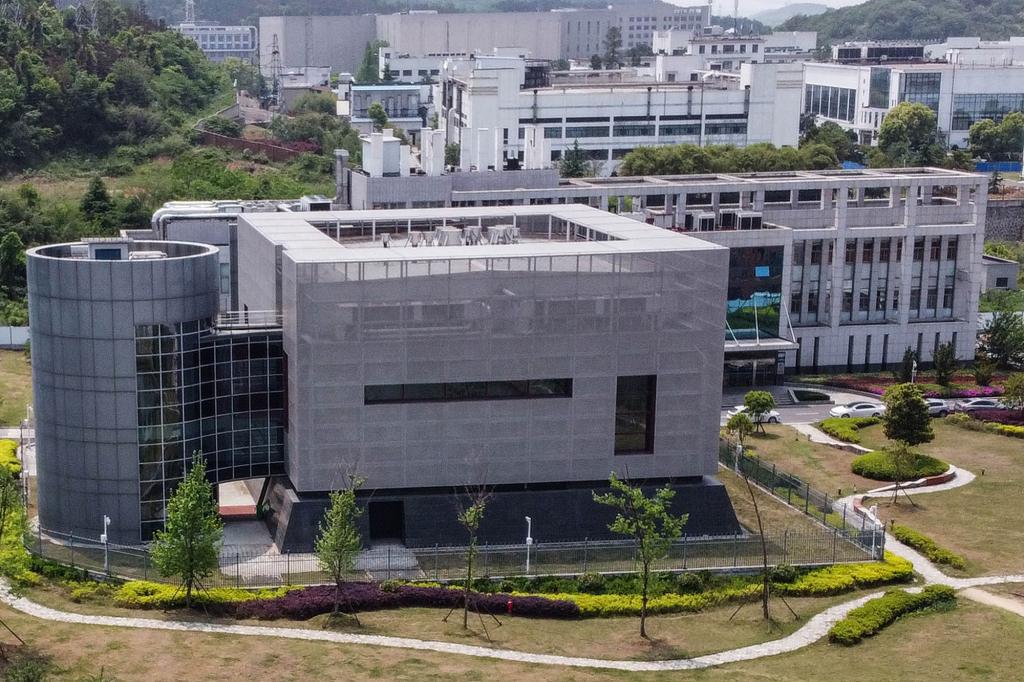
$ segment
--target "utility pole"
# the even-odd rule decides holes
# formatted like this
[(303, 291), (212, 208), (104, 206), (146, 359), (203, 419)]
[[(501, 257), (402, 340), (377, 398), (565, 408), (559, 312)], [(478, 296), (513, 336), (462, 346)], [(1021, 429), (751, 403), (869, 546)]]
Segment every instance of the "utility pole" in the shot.
[(185, 0), (185, 17), (183, 23), (188, 24), (195, 24), (196, 20), (195, 11), (195, 0)]

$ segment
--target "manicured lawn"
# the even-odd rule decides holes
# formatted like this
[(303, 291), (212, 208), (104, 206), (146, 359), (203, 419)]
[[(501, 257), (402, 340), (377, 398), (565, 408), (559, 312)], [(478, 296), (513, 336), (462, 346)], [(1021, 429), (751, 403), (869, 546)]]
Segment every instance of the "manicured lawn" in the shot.
[[(902, 497), (894, 507), (888, 498), (874, 500), (883, 519), (887, 521), (893, 519), (931, 537), (940, 545), (968, 558), (970, 574), (1024, 572), (1024, 505), (1020, 504), (1024, 483), (1024, 441), (1008, 437), (964, 430), (935, 421), (936, 440), (919, 447), (920, 451), (971, 471), (978, 476), (971, 484), (951, 491), (915, 496), (916, 508)], [(879, 447), (885, 442), (880, 425), (862, 431), (864, 444), (869, 447)]]
[[(870, 679), (929, 680), (948, 679), (1017, 680), (1024, 665), (1024, 619), (963, 600), (954, 613), (928, 613), (906, 618), (858, 646), (846, 648), (821, 642), (793, 653), (701, 671), (644, 674), (530, 665), (452, 655), (375, 647), (223, 635), (135, 630), (51, 623), (0, 608), (0, 616), (54, 665), (54, 679), (95, 679), (102, 669), (105, 679), (144, 679), (152, 681), (192, 679), (249, 680), (265, 678), (270, 670), (287, 671), (287, 678), (296, 680), (351, 679), (440, 680), (454, 679), (563, 680), (759, 680)], [(605, 656), (621, 656), (617, 641), (605, 644)], [(566, 648), (582, 639), (584, 635), (573, 632)]]
[[(766, 534), (776, 535), (788, 530), (792, 532), (819, 532), (822, 527), (803, 513), (788, 506), (779, 500), (755, 487), (754, 489)], [(718, 475), (720, 481), (725, 485), (739, 521), (744, 527), (753, 532), (757, 533), (757, 519), (749, 492), (743, 479), (731, 471), (720, 467)]]
[(24, 352), (19, 350), (0, 350), (0, 414), (0, 425), (17, 426), (26, 415), (26, 406), (30, 405), (32, 400), (31, 367), (25, 356)]
[(852, 474), (849, 466), (856, 455), (825, 445), (813, 443), (794, 429), (784, 425), (766, 425), (767, 434), (760, 434), (749, 437), (745, 444), (756, 455), (767, 463), (775, 464), (778, 469), (797, 476), (818, 490), (833, 495), (842, 490), (841, 496), (851, 494), (855, 489), (862, 492), (884, 484)]

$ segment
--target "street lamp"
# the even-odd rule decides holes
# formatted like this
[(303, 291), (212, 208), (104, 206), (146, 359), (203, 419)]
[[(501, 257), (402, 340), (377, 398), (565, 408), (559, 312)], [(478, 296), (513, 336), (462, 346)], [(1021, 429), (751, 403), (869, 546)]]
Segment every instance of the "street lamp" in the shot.
[(105, 574), (109, 575), (109, 546), (107, 529), (111, 521), (110, 517), (104, 514), (103, 519), (103, 532), (100, 537), (100, 541), (104, 546), (104, 570)]
[(912, 363), (911, 382), (912, 384), (916, 382), (916, 377), (918, 369), (918, 364), (916, 358)]
[(527, 524), (526, 543), (526, 573), (530, 574), (530, 548), (533, 543), (532, 532), (532, 519), (528, 516), (524, 516)]

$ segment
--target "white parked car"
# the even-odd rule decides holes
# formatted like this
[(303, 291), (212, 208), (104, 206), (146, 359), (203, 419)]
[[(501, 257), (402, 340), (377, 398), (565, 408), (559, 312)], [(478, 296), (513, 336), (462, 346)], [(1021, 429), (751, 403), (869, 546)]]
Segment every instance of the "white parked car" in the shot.
[(995, 398), (969, 398), (956, 401), (953, 406), (954, 411), (959, 412), (968, 412), (985, 409), (1005, 409), (1005, 405), (999, 400)]
[(838, 405), (832, 408), (829, 413), (831, 417), (843, 418), (864, 417), (880, 417), (884, 414), (886, 409), (884, 405), (878, 403), (863, 401), (858, 401), (842, 405)]
[(926, 398), (925, 401), (928, 407), (928, 414), (932, 416), (943, 417), (947, 416), (951, 411), (946, 401), (941, 399), (931, 398)]
[[(761, 415), (749, 413), (749, 416), (753, 422), (769, 423), (776, 424), (781, 423), (781, 416), (779, 412), (775, 410), (770, 411)], [(728, 411), (727, 415), (731, 417), (737, 414), (748, 412), (746, 406), (738, 405)]]

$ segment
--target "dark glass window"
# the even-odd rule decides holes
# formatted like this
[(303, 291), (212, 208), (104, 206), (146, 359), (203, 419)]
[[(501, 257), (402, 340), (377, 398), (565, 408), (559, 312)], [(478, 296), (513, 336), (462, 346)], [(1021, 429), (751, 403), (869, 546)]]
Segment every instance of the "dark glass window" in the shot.
[(617, 377), (615, 425), (615, 454), (650, 453), (654, 451), (654, 419), (656, 403), (656, 375)]
[(564, 378), (548, 379), (516, 380), (481, 382), (463, 382), (419, 384), (371, 385), (364, 386), (364, 404), (375, 404), (477, 400), (490, 400), (565, 397), (572, 397), (572, 379)]

